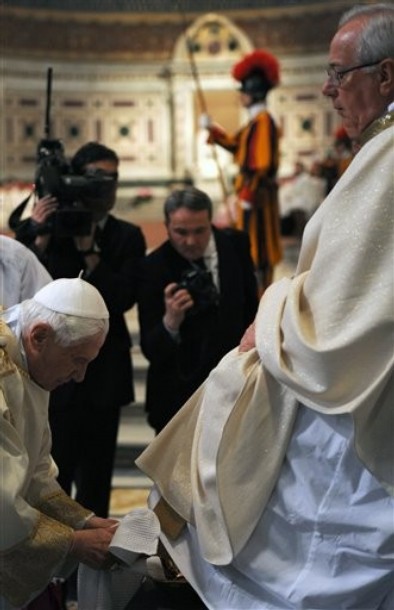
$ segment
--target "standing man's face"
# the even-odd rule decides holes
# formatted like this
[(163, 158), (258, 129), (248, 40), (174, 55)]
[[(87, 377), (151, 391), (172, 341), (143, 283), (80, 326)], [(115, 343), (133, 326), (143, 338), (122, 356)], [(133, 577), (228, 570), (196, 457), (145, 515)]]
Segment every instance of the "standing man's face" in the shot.
[[(83, 206), (93, 213), (93, 221), (97, 222), (104, 218), (113, 207), (116, 201), (116, 195), (118, 183), (118, 163), (111, 159), (89, 162), (84, 168), (86, 175), (94, 178), (96, 176), (103, 179), (103, 185), (97, 189), (97, 193), (93, 196), (85, 196), (83, 199)], [(108, 183), (104, 180), (108, 178)]]
[(249, 108), (253, 103), (253, 97), (249, 94), (244, 92), (240, 92), (240, 102), (243, 108)]
[(176, 251), (183, 257), (189, 261), (192, 261), (202, 257), (208, 245), (211, 234), (211, 221), (207, 210), (197, 211), (193, 211), (182, 207), (170, 214), (169, 219), (166, 223), (167, 231), (170, 242)]
[[(333, 106), (343, 120), (343, 124), (350, 138), (357, 139), (366, 128), (370, 124), (386, 110), (387, 102), (382, 85), (381, 65), (377, 65), (366, 68), (358, 68), (348, 72), (341, 77), (339, 82), (335, 82), (335, 78), (327, 77), (322, 89), (323, 94), (331, 98)], [(330, 46), (329, 65), (338, 71), (349, 69), (360, 65), (356, 51), (358, 44), (359, 33), (362, 22), (354, 20), (343, 26), (335, 35)]]

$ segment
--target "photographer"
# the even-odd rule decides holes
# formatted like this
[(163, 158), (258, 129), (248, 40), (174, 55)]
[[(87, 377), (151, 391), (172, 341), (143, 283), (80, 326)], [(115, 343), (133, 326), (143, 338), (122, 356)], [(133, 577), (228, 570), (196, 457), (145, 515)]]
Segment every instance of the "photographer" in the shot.
[(142, 283), (138, 303), (142, 350), (149, 362), (147, 382), (146, 408), (149, 422), (157, 433), (161, 430), (216, 365), (224, 354), (237, 345), (244, 331), (257, 311), (257, 287), (247, 234), (241, 231), (230, 229), (219, 230), (212, 226), (212, 202), (205, 193), (195, 188), (190, 187), (183, 190), (175, 190), (167, 199), (164, 205), (165, 223), (169, 239), (143, 261)]
[[(68, 210), (70, 196), (66, 185), (56, 196), (44, 192), (37, 200), (31, 217), (16, 229), (16, 237), (34, 250), (54, 278), (75, 277), (83, 270), (83, 277), (100, 291), (110, 314), (110, 329), (98, 358), (89, 366), (84, 382), (77, 384), (70, 382), (51, 393), (49, 415), (53, 438), (53, 456), (59, 468), (59, 482), (67, 494), (71, 492), (72, 484), (76, 485), (76, 500), (103, 518), (108, 515), (113, 464), (121, 405), (127, 404), (134, 399), (130, 336), (123, 315), (136, 303), (139, 261), (145, 256), (145, 240), (140, 228), (135, 225), (118, 219), (109, 213), (115, 204), (119, 161), (114, 151), (96, 142), (90, 142), (79, 149), (71, 160), (71, 176), (75, 184), (78, 203), (77, 210)], [(89, 226), (78, 227), (86, 224), (86, 211), (90, 214)], [(70, 226), (69, 214), (72, 218), (71, 231)]]

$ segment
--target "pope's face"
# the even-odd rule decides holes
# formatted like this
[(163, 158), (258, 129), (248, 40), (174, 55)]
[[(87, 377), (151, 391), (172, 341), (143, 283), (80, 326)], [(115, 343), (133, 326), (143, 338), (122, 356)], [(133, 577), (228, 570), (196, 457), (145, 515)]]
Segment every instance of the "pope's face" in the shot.
[(190, 261), (195, 260), (202, 257), (208, 245), (211, 234), (211, 221), (207, 210), (195, 211), (182, 207), (171, 213), (168, 222), (166, 223), (169, 240), (174, 248), (181, 256)]
[(105, 333), (101, 332), (65, 347), (55, 341), (53, 330), (47, 324), (39, 323), (31, 328), (24, 341), (28, 363), (29, 373), (35, 382), (46, 390), (51, 391), (57, 387), (72, 380), (79, 382), (83, 381), (89, 363), (96, 358), (105, 340)]

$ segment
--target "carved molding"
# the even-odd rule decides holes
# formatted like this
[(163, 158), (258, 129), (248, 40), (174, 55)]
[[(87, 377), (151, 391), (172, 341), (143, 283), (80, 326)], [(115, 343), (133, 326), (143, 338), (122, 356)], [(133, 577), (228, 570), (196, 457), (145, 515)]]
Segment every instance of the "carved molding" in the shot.
[[(184, 30), (182, 18), (175, 13), (158, 14), (138, 13), (101, 14), (73, 13), (24, 9), (13, 9), (2, 7), (3, 54), (8, 57), (24, 57), (39, 58), (48, 57), (71, 60), (78, 59), (99, 59), (107, 61), (154, 60), (165, 60), (172, 56), (175, 44)], [(269, 47), (272, 52), (286, 54), (297, 52), (321, 52), (326, 50), (333, 31), (343, 10), (354, 2), (328, 2), (324, 4), (271, 9), (235, 11), (221, 11), (242, 31), (255, 47)], [(188, 26), (202, 15), (188, 13)]]

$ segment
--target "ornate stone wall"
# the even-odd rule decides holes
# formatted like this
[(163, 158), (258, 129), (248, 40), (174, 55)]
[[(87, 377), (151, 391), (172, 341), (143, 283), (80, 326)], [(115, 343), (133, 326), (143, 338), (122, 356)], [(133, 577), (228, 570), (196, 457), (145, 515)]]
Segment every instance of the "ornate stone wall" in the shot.
[[(212, 152), (205, 144), (205, 134), (198, 128), (198, 116), (202, 109), (185, 45), (183, 24), (178, 15), (117, 15), (69, 14), (58, 12), (3, 9), (2, 28), (5, 33), (0, 133), (2, 178), (33, 179), (37, 144), (44, 134), (46, 75), (48, 65), (54, 69), (51, 111), (53, 137), (62, 139), (68, 156), (87, 140), (100, 140), (117, 151), (121, 160), (121, 180), (127, 183), (179, 179), (191, 174), (198, 184), (218, 194)], [(235, 82), (230, 77), (231, 66), (240, 55), (255, 47), (267, 47), (279, 56), (282, 66), (282, 85), (270, 94), (269, 105), (282, 130), (282, 173), (288, 172), (296, 158), (301, 156), (306, 162), (324, 154), (330, 145), (337, 120), (328, 104), (320, 94), (329, 40), (346, 2), (332, 2), (304, 8), (233, 12), (219, 15), (188, 15), (189, 29), (186, 36), (195, 43), (195, 57), (200, 86), (209, 102), (208, 111), (228, 129), (235, 129), (246, 119), (237, 102)], [(231, 157), (220, 151), (220, 159), (230, 184), (233, 169)], [(203, 30), (205, 38), (197, 36)]]
[[(2, 11), (2, 29), (4, 34), (3, 51), (10, 56), (46, 57), (49, 52), (52, 58), (93, 59), (119, 61), (134, 59), (167, 59), (171, 56), (174, 43), (185, 29), (201, 16), (201, 12), (182, 15), (177, 12), (174, 4), (174, 11), (164, 13), (124, 12), (89, 13), (35, 9), (7, 8), (7, 1)], [(331, 1), (315, 3), (298, 3), (289, 7), (269, 8), (225, 11), (226, 2), (221, 3), (220, 14), (228, 18), (249, 37), (254, 47), (267, 46), (275, 53), (288, 54), (303, 52), (325, 52), (331, 35), (344, 8), (353, 5), (353, 1)]]

